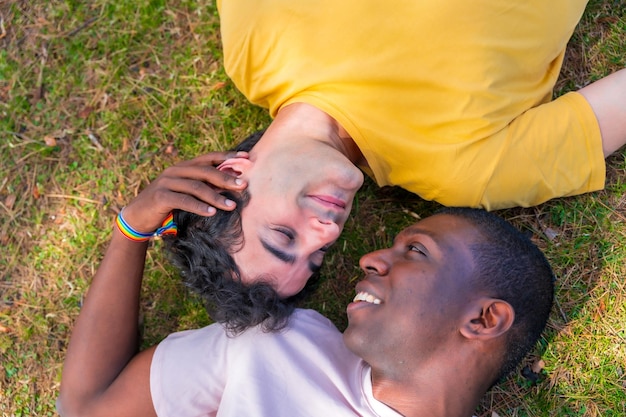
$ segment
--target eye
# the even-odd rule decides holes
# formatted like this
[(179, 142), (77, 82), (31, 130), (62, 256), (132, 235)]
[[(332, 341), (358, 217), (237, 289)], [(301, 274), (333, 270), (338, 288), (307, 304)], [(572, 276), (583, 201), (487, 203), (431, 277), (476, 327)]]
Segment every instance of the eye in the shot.
[(330, 243), (328, 244), (323, 247), (318, 250), (323, 253), (327, 252), (330, 247), (332, 244)]
[(414, 252), (416, 252), (421, 255), (426, 256), (427, 256), (427, 252), (423, 245), (419, 244), (409, 244), (407, 247), (409, 251)]
[(283, 239), (285, 243), (292, 243), (295, 239), (295, 235), (293, 231), (287, 228), (281, 227), (273, 227), (272, 230), (279, 233), (279, 237), (280, 235), (282, 240)]
[(310, 261), (311, 269), (314, 273), (315, 272), (320, 269), (324, 259), (326, 253), (332, 244), (333, 243), (329, 243), (316, 251), (310, 256)]
[(309, 257), (309, 263), (311, 271), (315, 272), (319, 270), (322, 266), (325, 255), (322, 251), (318, 251), (314, 253)]

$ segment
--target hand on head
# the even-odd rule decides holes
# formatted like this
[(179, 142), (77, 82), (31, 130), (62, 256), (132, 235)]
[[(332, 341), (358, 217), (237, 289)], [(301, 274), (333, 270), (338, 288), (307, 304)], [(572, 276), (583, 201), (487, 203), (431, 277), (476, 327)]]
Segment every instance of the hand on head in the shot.
[(239, 192), (246, 188), (247, 183), (230, 173), (219, 170), (215, 167), (228, 158), (247, 158), (247, 152), (212, 152), (190, 160), (185, 161), (168, 168), (145, 188), (124, 210), (124, 219), (136, 230), (142, 232), (150, 232), (156, 230), (167, 215), (175, 208), (203, 216), (213, 216), (217, 210), (232, 211), (237, 204), (220, 193), (226, 190)]

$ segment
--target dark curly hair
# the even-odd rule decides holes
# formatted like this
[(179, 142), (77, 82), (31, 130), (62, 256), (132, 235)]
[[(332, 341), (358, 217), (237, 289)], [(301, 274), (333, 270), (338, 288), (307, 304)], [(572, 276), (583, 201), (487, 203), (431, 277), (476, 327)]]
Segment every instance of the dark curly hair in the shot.
[(470, 246), (476, 265), (473, 275), (473, 281), (477, 289), (486, 292), (489, 296), (506, 301), (512, 306), (515, 312), (514, 324), (507, 333), (506, 346), (499, 374), (495, 376), (494, 383), (501, 380), (514, 370), (529, 351), (535, 346), (545, 327), (553, 304), (555, 278), (551, 267), (542, 251), (525, 235), (508, 222), (496, 215), (479, 209), (459, 208), (445, 208), (435, 213), (457, 216), (467, 221), (475, 227), (481, 235), (481, 239)]
[[(179, 210), (174, 210), (174, 220), (178, 228), (177, 236), (164, 238), (170, 260), (180, 271), (185, 284), (202, 298), (209, 314), (213, 320), (222, 324), (231, 335), (236, 335), (253, 326), (261, 325), (264, 331), (277, 331), (285, 327), (296, 304), (315, 288), (318, 275), (314, 274), (308, 281), (304, 289), (294, 296), (287, 298), (281, 298), (271, 285), (263, 280), (250, 284), (242, 282), (240, 271), (231, 255), (244, 244), (241, 223), (241, 213), (251, 198), (248, 192), (244, 191), (239, 195), (224, 193), (231, 199), (237, 202), (237, 208), (232, 211), (218, 211), (214, 216), (206, 217)], [(249, 151), (260, 139), (264, 132), (256, 132), (237, 146), (235, 151)]]

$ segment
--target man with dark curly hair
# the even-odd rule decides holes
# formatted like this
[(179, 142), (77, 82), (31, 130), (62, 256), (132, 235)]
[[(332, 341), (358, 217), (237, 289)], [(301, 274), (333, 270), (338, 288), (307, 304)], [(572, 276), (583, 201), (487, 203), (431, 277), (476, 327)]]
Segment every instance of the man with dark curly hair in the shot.
[[(242, 213), (247, 207), (250, 197), (249, 189), (243, 189), (244, 182), (237, 186), (232, 183), (238, 179), (230, 174), (217, 171), (203, 156), (196, 164), (199, 172), (196, 178), (195, 190), (202, 190), (214, 200), (193, 199), (193, 211), (173, 210), (173, 219), (178, 231), (176, 237), (163, 236), (168, 248), (171, 260), (179, 269), (186, 285), (201, 297), (212, 319), (224, 325), (232, 335), (259, 324), (268, 331), (282, 329), (298, 301), (306, 297), (315, 286), (325, 250), (315, 249), (307, 259), (300, 262), (305, 266), (297, 271), (291, 269), (294, 261), (285, 261), (289, 254), (275, 248), (276, 234), (275, 230), (265, 230), (270, 236), (259, 239), (263, 248), (255, 251), (260, 257), (270, 248), (274, 257), (280, 258), (287, 270), (272, 269), (272, 273), (253, 275), (246, 274), (235, 260), (235, 255), (245, 244), (242, 227)], [(263, 132), (256, 132), (238, 144), (234, 151), (239, 159), (247, 159), (247, 154), (262, 137)], [(350, 211), (348, 206), (336, 220), (333, 239), (337, 238)], [(306, 241), (309, 246), (319, 248), (319, 238), (330, 236), (323, 233)], [(347, 194), (351, 200), (358, 187), (354, 185)], [(218, 185), (229, 184), (225, 189), (219, 189)], [(254, 211), (256, 216), (262, 216), (259, 209)], [(214, 175), (205, 177), (209, 172)], [(271, 205), (270, 210), (276, 211)]]
[(235, 337), (220, 323), (171, 335), (156, 346), (137, 352), (139, 298), (148, 241), (153, 234), (172, 235), (175, 227), (169, 217), (163, 222), (164, 215), (175, 208), (206, 215), (209, 205), (229, 205), (205, 183), (217, 184), (223, 189), (240, 190), (243, 185), (209, 167), (228, 156), (224, 153), (207, 155), (169, 168), (132, 201), (118, 217), (109, 248), (93, 280), (69, 343), (57, 406), (62, 417), (85, 416), (286, 416), (397, 416), (469, 417), (488, 388), (511, 371), (535, 344), (545, 326), (553, 302), (553, 272), (540, 250), (524, 235), (496, 215), (477, 209), (448, 208), (401, 231), (391, 247), (365, 255), (359, 263), (365, 278), (356, 285), (356, 295), (347, 308), (349, 326), (342, 334), (316, 311), (296, 309), (280, 332), (267, 332), (262, 325), (245, 330)]

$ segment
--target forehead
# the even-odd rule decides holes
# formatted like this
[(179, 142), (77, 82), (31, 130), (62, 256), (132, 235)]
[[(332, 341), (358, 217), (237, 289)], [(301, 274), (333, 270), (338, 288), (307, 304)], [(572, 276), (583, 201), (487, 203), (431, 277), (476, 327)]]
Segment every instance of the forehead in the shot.
[(471, 244), (479, 240), (479, 232), (470, 222), (460, 217), (447, 214), (440, 214), (431, 216), (412, 225), (400, 232), (395, 240), (403, 240), (417, 235), (421, 236), (428, 241), (433, 248), (445, 255), (450, 255), (450, 252), (455, 253), (461, 251), (467, 254), (471, 254), (470, 248)]

